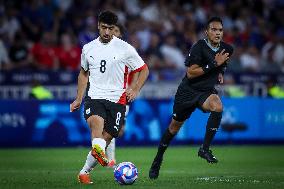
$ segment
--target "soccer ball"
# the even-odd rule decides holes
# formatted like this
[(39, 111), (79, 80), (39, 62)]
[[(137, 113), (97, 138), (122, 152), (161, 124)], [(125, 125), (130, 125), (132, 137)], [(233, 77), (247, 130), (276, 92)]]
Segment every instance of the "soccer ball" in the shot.
[(119, 164), (118, 164), (114, 170), (114, 177), (117, 182), (122, 185), (129, 185), (133, 184), (138, 177), (138, 171), (136, 167), (133, 163), (129, 162), (123, 162)]

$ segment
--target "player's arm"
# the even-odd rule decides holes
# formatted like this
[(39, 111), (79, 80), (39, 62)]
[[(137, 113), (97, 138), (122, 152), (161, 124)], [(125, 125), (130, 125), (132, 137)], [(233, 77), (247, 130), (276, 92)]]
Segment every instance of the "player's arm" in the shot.
[(88, 79), (88, 71), (86, 71), (82, 68), (81, 68), (78, 78), (77, 94), (76, 99), (72, 102), (74, 103), (70, 104), (70, 112), (72, 112), (80, 107), (87, 85)]
[[(227, 68), (229, 61), (229, 59), (225, 61), (220, 67), (221, 67), (221, 71), (218, 76), (218, 80), (220, 84), (223, 84), (224, 82), (224, 74)], [(228, 49), (227, 49), (229, 53), (229, 57), (231, 57), (231, 54), (232, 56), (234, 50), (232, 46), (229, 45)]]
[[(220, 67), (221, 67), (220, 71), (221, 69), (221, 73), (223, 76), (227, 68), (229, 61), (230, 60), (226, 60)], [(229, 54), (229, 57), (231, 57), (233, 53), (234, 50), (232, 46), (229, 45), (226, 50)]]
[(187, 69), (187, 77), (191, 79), (194, 78), (198, 77), (209, 72), (210, 71), (214, 68), (218, 67), (224, 64), (229, 58), (229, 53), (225, 53), (225, 50), (220, 51), (222, 52), (216, 54), (214, 60), (203, 66), (201, 66), (197, 64), (191, 64)]
[(147, 79), (149, 75), (149, 70), (146, 64), (145, 63), (143, 67), (138, 73), (137, 71), (137, 76), (134, 75), (133, 78), (134, 76), (134, 80), (136, 76), (137, 78), (135, 82), (135, 79), (133, 83), (132, 81), (132, 86), (131, 86), (133, 90), (135, 90), (139, 92)]
[(133, 79), (129, 87), (127, 88), (126, 93), (128, 101), (133, 101), (138, 95), (140, 91), (148, 77), (149, 73), (149, 70), (146, 64), (145, 64), (138, 70), (140, 71), (135, 71), (135, 73), (133, 75)]
[(87, 85), (88, 80), (89, 68), (88, 62), (85, 55), (84, 48), (84, 46), (82, 51), (81, 58), (81, 69), (78, 78), (77, 94), (76, 98), (70, 106), (70, 112), (72, 112), (80, 107)]

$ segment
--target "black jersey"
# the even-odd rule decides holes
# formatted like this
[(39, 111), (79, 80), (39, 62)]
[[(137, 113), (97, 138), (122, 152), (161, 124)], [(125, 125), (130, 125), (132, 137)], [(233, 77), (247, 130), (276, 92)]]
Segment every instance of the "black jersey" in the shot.
[[(200, 66), (201, 67), (205, 66), (213, 62), (215, 58), (215, 55), (220, 52), (224, 49), (225, 53), (229, 53), (229, 56), (231, 56), (233, 52), (233, 47), (225, 42), (221, 42), (219, 48), (215, 49), (211, 47), (208, 43), (206, 39), (201, 39), (203, 40), (200, 40), (195, 44), (193, 46), (190, 51), (190, 52), (185, 61), (185, 66), (189, 67), (190, 66), (194, 64), (196, 64)], [(221, 66), (214, 68), (207, 73), (195, 78), (189, 79), (186, 75), (183, 79), (180, 85), (180, 87), (185, 88), (189, 87), (190, 88), (201, 91), (206, 91), (214, 89), (214, 87), (218, 82), (218, 77), (219, 73), (222, 73), (226, 67), (227, 63), (226, 63)]]

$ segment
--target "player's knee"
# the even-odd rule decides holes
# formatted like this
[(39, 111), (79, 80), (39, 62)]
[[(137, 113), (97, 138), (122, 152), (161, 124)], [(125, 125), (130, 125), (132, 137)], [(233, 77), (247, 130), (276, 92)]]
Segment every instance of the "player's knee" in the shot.
[(221, 112), (219, 113), (223, 112), (223, 105), (221, 103), (217, 103), (219, 104), (216, 104), (214, 112), (215, 111), (216, 112)]
[(103, 131), (103, 136), (104, 140), (108, 141), (109, 143), (113, 138), (110, 134), (105, 131)]
[(212, 113), (213, 111), (216, 112), (222, 112), (223, 110), (223, 106), (221, 101), (219, 97), (215, 94), (214, 94), (210, 96), (209, 103), (209, 109)]
[(210, 104), (210, 111), (213, 112), (213, 111), (216, 112), (223, 112), (223, 106), (221, 102), (217, 101), (212, 101)]

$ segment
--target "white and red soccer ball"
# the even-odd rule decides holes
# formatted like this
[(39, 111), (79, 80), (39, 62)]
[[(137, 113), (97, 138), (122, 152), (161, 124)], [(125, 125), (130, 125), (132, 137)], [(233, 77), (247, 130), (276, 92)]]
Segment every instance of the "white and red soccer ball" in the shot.
[(119, 164), (118, 164), (114, 170), (114, 177), (117, 182), (122, 185), (129, 185), (133, 184), (138, 177), (138, 171), (136, 167), (133, 163), (129, 162), (123, 162)]

